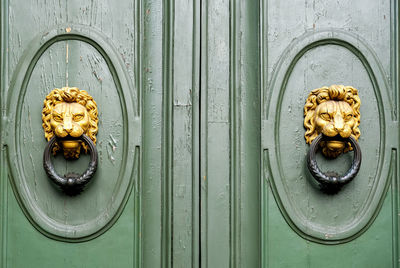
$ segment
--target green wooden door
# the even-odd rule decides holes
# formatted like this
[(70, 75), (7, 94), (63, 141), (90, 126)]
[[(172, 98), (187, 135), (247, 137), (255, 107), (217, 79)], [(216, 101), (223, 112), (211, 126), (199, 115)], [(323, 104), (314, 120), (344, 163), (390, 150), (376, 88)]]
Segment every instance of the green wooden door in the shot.
[[(260, 19), (262, 101), (262, 198), (262, 267), (399, 267), (398, 224), (399, 210), (398, 203), (398, 163), (399, 129), (398, 125), (399, 103), (398, 93), (399, 63), (398, 45), (399, 39), (398, 14), (398, 1), (269, 1), (262, 1)], [(360, 145), (363, 157), (360, 171), (355, 179), (334, 195), (324, 194), (310, 183), (312, 178), (306, 166), (306, 154), (310, 147), (304, 143), (303, 108), (310, 90), (334, 84), (357, 87), (361, 101)], [(336, 171), (342, 174), (350, 167), (353, 152), (333, 160), (328, 160), (321, 156), (318, 160), (320, 167), (326, 171)]]
[[(75, 1), (50, 2), (44, 1), (1, 1), (1, 94), (2, 116), (1, 129), (2, 135), (1, 178), (1, 267), (108, 267), (117, 266), (126, 267), (139, 266), (141, 259), (140, 249), (141, 217), (140, 208), (141, 132), (139, 92), (137, 83), (138, 11), (133, 2), (127, 0), (112, 4)], [(69, 86), (87, 90), (98, 104), (100, 117), (97, 148), (99, 152), (99, 167), (91, 184), (82, 194), (73, 197), (65, 195), (48, 180), (42, 165), (43, 152), (46, 142), (41, 124), (41, 111), (45, 96), (54, 88)], [(86, 169), (89, 159), (87, 155), (75, 161), (67, 161), (59, 154), (53, 161), (59, 173), (64, 174), (73, 171), (82, 172)], [(118, 22), (110, 22), (107, 18), (119, 18)], [(131, 25), (124, 28), (117, 25)]]
[[(398, 116), (399, 112), (398, 75), (398, 1), (276, 1), (201, 0), (45, 1), (6, 0), (1, 2), (1, 138), (0, 215), (1, 267), (310, 267), (398, 267)], [(305, 159), (308, 148), (304, 141), (303, 108), (308, 93), (313, 89), (332, 84), (352, 85), (359, 90), (361, 101), (361, 145), (363, 161), (359, 175), (336, 195), (325, 195), (311, 185)], [(55, 87), (75, 86), (88, 91), (98, 103), (99, 113), (99, 167), (93, 181), (83, 193), (75, 197), (66, 196), (50, 183), (42, 167), (42, 155), (46, 142), (41, 124), (41, 111), (44, 97)], [(88, 163), (87, 155), (72, 163), (59, 156), (53, 159), (58, 172), (83, 171)], [(324, 170), (346, 171), (352, 153), (333, 161), (317, 159)]]

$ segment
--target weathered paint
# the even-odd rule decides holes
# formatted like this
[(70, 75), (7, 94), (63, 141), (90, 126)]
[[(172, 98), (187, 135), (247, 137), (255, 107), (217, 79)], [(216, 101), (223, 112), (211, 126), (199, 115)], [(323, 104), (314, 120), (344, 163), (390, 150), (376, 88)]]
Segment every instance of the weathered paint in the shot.
[[(10, 105), (6, 115), (10, 118), (10, 129), (6, 133), (11, 181), (17, 198), (31, 222), (41, 231), (47, 235), (62, 239), (89, 239), (106, 231), (120, 214), (129, 194), (132, 183), (132, 172), (137, 173), (138, 162), (135, 158), (134, 147), (139, 145), (140, 126), (135, 120), (135, 105), (131, 101), (130, 91), (134, 91), (127, 79), (123, 67), (109, 42), (93, 29), (68, 23), (70, 31), (64, 35), (66, 26), (59, 26), (46, 32), (44, 37), (42, 33), (30, 43), (19, 63), (11, 82), (11, 88), (7, 104), (18, 103), (15, 107)], [(96, 146), (100, 153), (98, 169), (87, 193), (72, 198), (59, 192), (45, 177), (42, 162), (43, 147), (47, 144), (42, 135), (41, 116), (42, 102), (48, 92), (46, 85), (41, 85), (40, 75), (46, 68), (47, 61), (52, 62), (52, 46), (67, 39), (72, 49), (77, 44), (81, 56), (79, 62), (84, 61), (92, 65), (92, 59), (96, 59), (97, 64), (110, 68), (105, 70), (88, 68), (84, 63), (78, 65), (73, 59), (69, 59), (72, 76), (70, 82), (82, 88), (88, 82), (87, 89), (101, 107), (99, 125), (103, 126), (98, 131), (99, 141)], [(72, 171), (83, 172), (87, 158), (83, 157), (76, 161), (69, 162), (56, 157), (57, 164), (62, 167), (64, 174)], [(115, 136), (121, 145), (113, 149), (116, 158), (121, 159), (117, 165), (108, 158), (103, 158), (102, 153), (108, 145), (103, 137)], [(110, 102), (115, 105), (109, 106), (113, 110), (106, 110)], [(81, 72), (86, 79), (79, 78)], [(76, 68), (72, 68), (72, 64), (77, 64)], [(99, 82), (99, 75), (104, 78)], [(76, 39), (86, 43), (82, 44)]]
[[(287, 111), (289, 106), (265, 107), (270, 101), (270, 80), (278, 59), (293, 39), (300, 36), (308, 29), (314, 31), (335, 27), (363, 37), (374, 50), (373, 55), (379, 59), (386, 75), (390, 77), (388, 98), (393, 100), (393, 113), (385, 116), (396, 119), (398, 112), (397, 98), (398, 46), (398, 2), (393, 0), (389, 10), (387, 2), (309, 1), (206, 1), (129, 0), (119, 1), (36, 1), (4, 0), (1, 5), (1, 144), (9, 143), (4, 134), (12, 123), (6, 112), (13, 103), (7, 103), (11, 79), (28, 44), (37, 34), (68, 22), (95, 28), (113, 43), (133, 86), (129, 89), (140, 132), (129, 152), (136, 155), (138, 168), (132, 174), (132, 191), (121, 214), (112, 227), (97, 238), (78, 243), (67, 243), (45, 237), (30, 224), (18, 203), (9, 179), (5, 148), (1, 149), (0, 211), (1, 267), (23, 267), (29, 266), (56, 267), (260, 267), (383, 267), (398, 264), (398, 147), (389, 148), (382, 165), (389, 170), (388, 194), (383, 198), (375, 220), (353, 241), (332, 246), (310, 242), (294, 231), (295, 227), (283, 216), (277, 193), (272, 191), (265, 162), (272, 150), (263, 150), (276, 142), (268, 133), (275, 130), (274, 122), (265, 120), (266, 110), (278, 108)], [(65, 40), (50, 47), (35, 68), (32, 79), (42, 90), (60, 84), (82, 83), (85, 88), (102, 89), (103, 94), (110, 94), (115, 86), (104, 58), (89, 45), (77, 40)], [(123, 127), (119, 122), (106, 121), (99, 157), (111, 172), (120, 166), (121, 134), (112, 132)], [(34, 117), (28, 117), (21, 123), (25, 130), (23, 142), (33, 144), (33, 151), (24, 155), (34, 178), (39, 178), (39, 165), (36, 161), (34, 151), (40, 149), (36, 142)], [(307, 79), (307, 61), (323, 53), (316, 49), (300, 59), (290, 83), (295, 84), (303, 69)], [(337, 48), (329, 47), (325, 57), (338, 52), (345, 63), (355, 67), (360, 65), (354, 56)], [(85, 164), (65, 164), (60, 160), (57, 169), (81, 169)], [(398, 123), (391, 125), (387, 131), (393, 133), (391, 141), (397, 139)], [(33, 100), (26, 100), (24, 114), (32, 113)], [(314, 71), (322, 77), (330, 76), (315, 64)], [(302, 142), (303, 130), (299, 121), (299, 137), (295, 142)], [(356, 80), (365, 76), (361, 67), (360, 72), (354, 76)], [(55, 214), (71, 213), (72, 208)], [(373, 97), (365, 109), (375, 102)], [(379, 158), (377, 152), (368, 157)], [(104, 95), (103, 107), (108, 100)], [(303, 81), (309, 91), (309, 85)]]
[[(396, 169), (398, 165), (398, 55), (396, 49), (398, 45), (398, 1), (372, 2), (367, 4), (363, 1), (324, 1), (286, 2), (270, 0), (262, 2), (261, 20), (262, 78), (263, 83), (262, 138), (263, 188), (262, 199), (263, 267), (398, 267), (398, 188), (398, 177)], [(311, 185), (305, 159), (309, 147), (305, 144), (303, 122), (303, 106), (310, 90), (332, 84), (351, 85), (358, 89), (362, 103), (361, 108), (360, 142), (363, 158), (360, 172), (355, 179), (335, 195), (326, 195)], [(336, 160), (327, 160), (320, 156), (318, 160), (324, 170), (346, 171), (350, 164), (352, 155), (348, 154)]]
[[(139, 26), (137, 2), (131, 1), (115, 3), (85, 1), (52, 2), (47, 3), (16, 1), (2, 1), (2, 84), (1, 91), (3, 112), (7, 118), (2, 123), (2, 143), (7, 153), (2, 155), (1, 184), (2, 207), (1, 211), (2, 267), (15, 267), (38, 266), (42, 267), (111, 266), (117, 263), (124, 266), (139, 266), (141, 258), (140, 249), (140, 156), (141, 134), (139, 94), (137, 83), (139, 68), (136, 54), (138, 47), (137, 31)], [(55, 188), (44, 175), (41, 161), (45, 142), (40, 125), (40, 113), (44, 97), (52, 88), (67, 85), (74, 85), (91, 92), (99, 105), (100, 117), (98, 144), (100, 167), (86, 193), (70, 199)], [(88, 157), (83, 157), (78, 161), (68, 162), (58, 156), (55, 160), (56, 167), (60, 172), (71, 171), (82, 171), (87, 164)], [(112, 17), (122, 18), (117, 22), (110, 23)]]
[(201, 252), (201, 267), (259, 267), (261, 262), (260, 252), (260, 163), (258, 159), (260, 154), (260, 107), (261, 103), (259, 86), (258, 15), (259, 7), (257, 1), (202, 1), (202, 15), (201, 112)]
[[(389, 165), (383, 165), (384, 159), (390, 160), (391, 148), (396, 146), (397, 141), (393, 139), (391, 111), (392, 105), (382, 105), (390, 102), (387, 92), (385, 77), (381, 70), (379, 62), (370, 53), (371, 49), (365, 46), (360, 37), (354, 37), (349, 34), (332, 29), (328, 31), (317, 31), (309, 32), (295, 40), (284, 53), (271, 79), (270, 90), (272, 90), (270, 110), (268, 116), (275, 126), (274, 131), (265, 130), (265, 134), (274, 139), (274, 147), (269, 147), (274, 154), (269, 157), (274, 184), (287, 214), (299, 229), (307, 235), (327, 242), (345, 240), (358, 234), (374, 217), (381, 203), (389, 171)], [(303, 121), (303, 107), (309, 91), (308, 86), (314, 89), (318, 83), (326, 83), (336, 81), (340, 84), (352, 83), (360, 89), (362, 123), (360, 129), (363, 134), (359, 142), (363, 152), (363, 166), (355, 180), (334, 196), (323, 195), (310, 184), (309, 175), (305, 168), (305, 155), (310, 148), (298, 134), (304, 133), (303, 126), (296, 123)], [(351, 153), (334, 160), (319, 160), (321, 166), (326, 170), (334, 170), (342, 174), (349, 168), (351, 161)], [(320, 66), (322, 71), (309, 71), (310, 66)], [(353, 66), (353, 70), (347, 70), (349, 66)], [(364, 124), (373, 128), (364, 128)], [(320, 72), (327, 73), (324, 77)], [(351, 46), (357, 42), (357, 47)]]

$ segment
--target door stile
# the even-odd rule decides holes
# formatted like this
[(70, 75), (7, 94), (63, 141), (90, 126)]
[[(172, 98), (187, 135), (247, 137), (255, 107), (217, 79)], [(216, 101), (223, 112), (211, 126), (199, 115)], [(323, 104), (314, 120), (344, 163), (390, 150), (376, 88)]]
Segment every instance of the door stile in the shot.
[(398, 160), (398, 150), (393, 148), (392, 155), (392, 164), (391, 185), (390, 190), (392, 197), (392, 234), (393, 232), (392, 241), (392, 263), (394, 268), (399, 267), (399, 225), (398, 226), (399, 220), (399, 187)]
[(140, 13), (142, 17), (143, 28), (142, 35), (143, 40), (141, 49), (142, 83), (141, 82), (143, 106), (143, 129), (143, 162), (142, 205), (141, 205), (143, 221), (142, 230), (142, 263), (143, 267), (168, 267), (165, 263), (166, 255), (170, 253), (167, 249), (169, 242), (168, 229), (169, 223), (166, 219), (169, 214), (165, 200), (165, 190), (167, 179), (164, 173), (164, 166), (166, 163), (164, 135), (162, 122), (165, 116), (163, 105), (164, 100), (163, 91), (165, 87), (164, 80), (165, 44), (165, 40), (164, 19), (165, 13), (163, 1), (152, 1), (142, 0)]
[(203, 112), (207, 110), (207, 91), (205, 86), (208, 82), (207, 76), (208, 62), (207, 52), (208, 40), (205, 36), (208, 30), (208, 21), (205, 15), (208, 6), (206, 0), (200, 0), (200, 52), (199, 54), (201, 63), (199, 69), (200, 69), (199, 88), (199, 104), (200, 108), (199, 119), (199, 129), (200, 135), (199, 140), (200, 158), (199, 173), (200, 175), (199, 182), (199, 248), (200, 257), (199, 259), (199, 268), (207, 267), (207, 263), (208, 255), (207, 256), (208, 240), (206, 239), (207, 229), (207, 215), (203, 215), (206, 210), (207, 212), (207, 171), (207, 148), (206, 144), (207, 124), (207, 113)]
[(0, 113), (0, 146), (1, 144), (0, 153), (0, 224), (0, 265), (3, 267), (7, 267), (7, 219), (8, 193), (8, 181), (6, 155), (5, 139), (6, 119), (6, 89), (8, 84), (7, 61), (8, 55), (7, 50), (8, 44), (7, 40), (8, 32), (8, 0), (6, 0), (1, 2), (0, 7), (0, 52)]
[(173, 246), (172, 242), (173, 234), (172, 226), (173, 218), (173, 181), (172, 177), (173, 161), (173, 154), (172, 143), (173, 135), (172, 116), (173, 87), (172, 83), (173, 71), (173, 47), (174, 41), (173, 37), (174, 13), (174, 1), (163, 1), (163, 16), (164, 20), (163, 27), (163, 62), (162, 81), (163, 85), (162, 90), (162, 144), (162, 179), (161, 183), (162, 191), (161, 202), (162, 208), (161, 212), (162, 230), (161, 244), (162, 243), (161, 267), (172, 267)]
[(230, 233), (231, 229), (230, 214), (230, 113), (229, 109), (230, 95), (230, 16), (229, 11), (230, 5), (229, 1), (211, 1), (203, 0), (201, 13), (202, 23), (201, 46), (201, 173), (202, 182), (201, 187), (201, 267), (229, 267), (230, 261)]
[(260, 140), (260, 110), (258, 30), (259, 18), (253, 11), (259, 9), (259, 3), (254, 1), (233, 1), (202, 1), (201, 58), (201, 198), (201, 267), (240, 267), (244, 265), (251, 267), (260, 267), (260, 241), (259, 237), (260, 225), (260, 166), (259, 162)]
[(192, 267), (197, 268), (201, 267), (201, 207), (201, 158), (201, 89), (201, 26), (201, 4), (202, 0), (196, 0), (193, 5), (193, 35), (192, 52), (193, 56), (192, 65), (193, 74), (192, 85), (192, 100), (193, 110), (192, 119), (193, 133), (194, 133), (192, 141), (193, 153), (193, 160), (192, 175), (193, 173), (192, 192), (193, 197), (192, 202), (193, 211), (192, 216), (193, 227), (192, 225)]
[(236, 54), (232, 67), (236, 69), (236, 86), (231, 88), (236, 94), (236, 102), (231, 106), (236, 105), (236, 123), (231, 126), (235, 131), (237, 138), (236, 142), (232, 146), (237, 158), (231, 165), (238, 165), (236, 176), (236, 193), (235, 199), (237, 200), (236, 213), (236, 227), (235, 236), (239, 238), (236, 245), (237, 251), (233, 253), (237, 257), (236, 267), (261, 267), (261, 240), (260, 236), (261, 226), (261, 186), (260, 181), (261, 165), (259, 156), (261, 152), (261, 103), (259, 33), (260, 22), (258, 12), (260, 5), (258, 1), (236, 1), (231, 5), (235, 5), (236, 12), (235, 14), (236, 20), (235, 33), (232, 32), (236, 39), (235, 49), (231, 52)]
[(400, 1), (396, 0), (392, 0), (391, 3), (391, 34), (391, 56), (392, 62), (391, 66), (392, 86), (394, 92), (395, 108), (395, 118), (394, 118), (397, 131), (397, 147), (393, 149), (393, 155), (394, 161), (392, 161), (393, 166), (391, 186), (390, 188), (392, 199), (392, 234), (393, 232), (392, 241), (392, 261), (393, 267), (400, 267), (400, 243), (399, 239), (400, 229), (399, 223), (400, 213), (400, 201), (399, 194), (400, 177), (398, 169), (400, 165), (400, 149), (399, 151), (400, 139), (399, 119), (400, 111), (400, 93), (399, 95), (400, 87), (400, 54), (399, 50), (400, 42), (400, 32), (399, 11)]
[(136, 222), (135, 225), (135, 237), (133, 253), (134, 258), (134, 267), (139, 267), (143, 266), (143, 241), (141, 236), (143, 233), (143, 215), (142, 211), (143, 193), (143, 141), (144, 132), (143, 123), (144, 119), (143, 106), (143, 65), (142, 66), (143, 58), (143, 44), (144, 40), (142, 30), (144, 29), (143, 16), (143, 4), (144, 0), (137, 0), (135, 4), (136, 11), (134, 15), (134, 19), (136, 26), (135, 36), (137, 41), (135, 43), (136, 59), (137, 57), (135, 68), (136, 68), (135, 79), (138, 90), (137, 99), (137, 112), (142, 120), (139, 119), (141, 125), (140, 130), (141, 128), (141, 146), (136, 146), (135, 150), (135, 154), (140, 156), (137, 158), (139, 168), (137, 172), (139, 173), (134, 175), (136, 179), (133, 186), (133, 192), (135, 200), (134, 213)]
[(199, 245), (199, 189), (198, 185), (199, 177), (199, 125), (199, 68), (200, 64), (198, 43), (200, 39), (199, 32), (199, 1), (191, 2), (176, 0), (176, 1), (163, 1), (163, 14), (164, 18), (163, 31), (163, 92), (162, 151), (162, 267), (198, 267)]
[(230, 40), (230, 84), (229, 86), (230, 90), (229, 94), (230, 102), (229, 108), (230, 129), (230, 187), (229, 199), (230, 205), (230, 267), (241, 267), (241, 261), (240, 254), (241, 248), (241, 213), (240, 209), (241, 195), (241, 186), (240, 182), (241, 166), (240, 158), (241, 150), (241, 138), (240, 134), (241, 126), (241, 115), (240, 110), (242, 102), (241, 95), (241, 83), (240, 54), (241, 45), (240, 34), (241, 27), (239, 13), (240, 15), (240, 1), (232, 0), (234, 1), (230, 1), (230, 26), (229, 30)]

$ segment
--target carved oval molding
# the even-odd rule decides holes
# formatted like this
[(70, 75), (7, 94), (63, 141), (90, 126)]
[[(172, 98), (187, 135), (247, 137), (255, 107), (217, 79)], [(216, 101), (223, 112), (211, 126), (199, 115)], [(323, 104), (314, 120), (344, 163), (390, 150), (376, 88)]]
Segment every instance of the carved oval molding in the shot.
[[(21, 208), (31, 223), (42, 233), (51, 238), (64, 241), (75, 242), (86, 241), (101, 235), (113, 225), (122, 212), (131, 192), (134, 179), (139, 173), (140, 122), (136, 90), (133, 86), (123, 62), (118, 52), (109, 39), (93, 28), (81, 25), (68, 24), (58, 26), (36, 37), (27, 47), (17, 66), (12, 78), (7, 104), (8, 109), (7, 113), (9, 128), (6, 138), (12, 188)], [(111, 95), (107, 101), (115, 102), (115, 106), (111, 105), (120, 119), (119, 123), (111, 122), (111, 117), (101, 113), (106, 107), (99, 107), (100, 113), (98, 148), (101, 162), (102, 152), (106, 155), (107, 139), (117, 139), (111, 136), (113, 132), (118, 132), (120, 143), (118, 149), (119, 156), (114, 163), (106, 163), (107, 157), (103, 160), (104, 168), (99, 162), (99, 168), (93, 179), (94, 181), (87, 190), (79, 196), (71, 197), (65, 195), (52, 185), (44, 173), (41, 166), (32, 171), (30, 167), (37, 161), (41, 161), (44, 148), (43, 133), (38, 136), (32, 137), (32, 143), (29, 149), (24, 142), (23, 125), (30, 114), (27, 104), (35, 106), (35, 112), (41, 110), (44, 101), (33, 103), (31, 99), (27, 100), (27, 89), (36, 66), (44, 53), (56, 43), (71, 40), (81, 42), (98, 54), (108, 68), (107, 74), (112, 78), (107, 82), (114, 85), (115, 92), (111, 92), (113, 88), (108, 88), (107, 97)], [(96, 101), (102, 97), (103, 92), (92, 92)], [(31, 124), (38, 124), (37, 120)]]
[[(329, 30), (325, 31), (311, 31), (296, 39), (286, 48), (274, 69), (270, 85), (270, 95), (264, 105), (264, 117), (268, 119), (274, 127), (268, 134), (274, 142), (264, 153), (263, 158), (265, 170), (264, 176), (270, 179), (272, 190), (283, 215), (290, 226), (301, 236), (312, 241), (328, 244), (335, 244), (349, 241), (357, 237), (367, 229), (376, 217), (382, 204), (387, 189), (390, 166), (392, 147), (396, 142), (387, 130), (391, 128), (393, 110), (388, 91), (388, 85), (381, 65), (372, 49), (359, 37), (340, 30)], [(301, 84), (298, 89), (288, 88), (289, 83), (295, 84), (291, 79), (293, 72), (306, 53), (311, 53), (322, 47), (331, 51), (339, 50), (354, 56), (365, 71), (365, 76), (369, 81), (370, 86), (361, 88), (360, 92), (371, 99), (361, 99), (363, 105), (376, 110), (376, 114), (367, 116), (366, 121), (378, 120), (377, 131), (377, 136), (363, 134), (363, 115), (361, 115), (361, 131), (363, 136), (360, 143), (364, 156), (372, 158), (363, 163), (359, 175), (355, 178), (355, 182), (342, 192), (335, 195), (325, 195), (311, 185), (308, 171), (305, 165), (305, 154), (309, 148), (305, 145), (303, 124), (302, 109), (307, 95), (313, 88), (304, 88)], [(295, 114), (300, 113), (296, 118), (286, 115), (293, 107)], [(286, 135), (299, 140), (295, 142), (285, 141)], [(320, 86), (330, 86), (324, 84), (325, 78), (320, 76)], [(287, 159), (296, 159), (296, 164), (288, 164)], [(375, 167), (366, 163), (374, 163), (373, 156), (377, 159)], [(364, 123), (364, 130), (370, 128)], [(294, 133), (287, 134), (289, 130)], [(292, 95), (298, 94), (297, 98)]]

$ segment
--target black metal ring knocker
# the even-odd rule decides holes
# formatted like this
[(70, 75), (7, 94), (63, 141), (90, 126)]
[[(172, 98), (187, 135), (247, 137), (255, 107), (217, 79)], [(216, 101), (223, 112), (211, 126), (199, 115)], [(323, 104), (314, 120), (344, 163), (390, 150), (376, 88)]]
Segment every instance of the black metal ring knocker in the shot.
[(48, 143), (45, 148), (43, 158), (43, 166), (47, 176), (67, 194), (70, 195), (74, 195), (78, 194), (82, 191), (85, 186), (92, 178), (97, 169), (98, 161), (98, 153), (96, 147), (91, 139), (87, 135), (83, 134), (82, 136), (78, 138), (83, 140), (89, 147), (90, 155), (90, 161), (89, 165), (87, 169), (84, 173), (80, 175), (75, 173), (71, 173), (61, 176), (57, 174), (53, 165), (50, 158), (52, 149), (55, 143), (59, 139), (55, 136), (53, 136)]
[(326, 174), (321, 171), (318, 166), (315, 158), (319, 143), (326, 138), (323, 134), (319, 134), (312, 142), (307, 157), (307, 165), (310, 172), (319, 184), (320, 188), (324, 191), (328, 193), (336, 193), (344, 185), (348, 183), (356, 176), (359, 171), (361, 164), (362, 156), (360, 147), (356, 139), (352, 136), (349, 137), (348, 140), (351, 144), (354, 150), (354, 156), (353, 160), (352, 165), (348, 171), (344, 175), (340, 176), (336, 174)]

